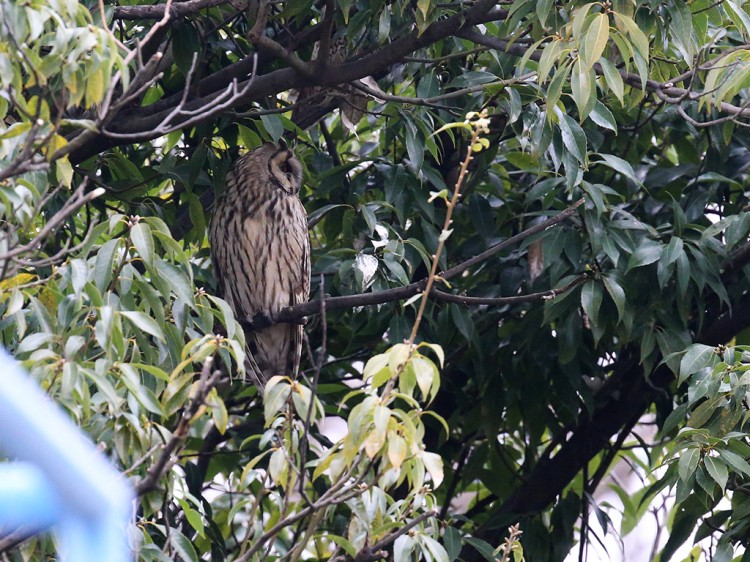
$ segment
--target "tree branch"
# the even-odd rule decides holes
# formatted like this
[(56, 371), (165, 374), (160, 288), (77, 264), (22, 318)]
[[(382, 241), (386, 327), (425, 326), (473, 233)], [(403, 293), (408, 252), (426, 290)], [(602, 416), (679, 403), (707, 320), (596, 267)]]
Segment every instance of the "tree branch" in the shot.
[[(576, 210), (585, 200), (581, 199), (569, 207), (550, 218), (527, 229), (493, 246), (487, 250), (443, 272), (439, 273), (438, 277), (444, 280), (455, 278), (469, 268), (510, 247), (534, 235), (544, 231), (562, 222), (572, 216)], [(425, 289), (427, 282), (427, 278), (405, 286), (382, 291), (326, 298), (325, 304), (326, 310), (344, 309), (385, 303), (408, 299)], [(245, 321), (246, 327), (258, 329), (266, 327), (274, 323), (285, 322), (297, 322), (303, 318), (318, 313), (321, 307), (319, 300), (283, 308), (272, 320), (261, 316), (250, 319), (240, 319)]]
[[(624, 82), (633, 87), (642, 88), (652, 93), (656, 93), (662, 100), (674, 105), (678, 105), (685, 101), (699, 101), (701, 97), (705, 96), (706, 92), (695, 92), (674, 86), (674, 82), (669, 81), (664, 83), (651, 80), (642, 81), (639, 75), (620, 70), (619, 72)], [(510, 43), (505, 40), (482, 34), (474, 30), (468, 29), (462, 29), (455, 34), (477, 44), (502, 51), (512, 55), (521, 57), (525, 55), (528, 49), (524, 46)], [(737, 106), (724, 101), (716, 106), (720, 112), (729, 114), (735, 117), (750, 117), (750, 108), (744, 106)], [(604, 71), (599, 63), (594, 63), (593, 68), (598, 75), (603, 75)], [(539, 61), (542, 51), (535, 51), (530, 56), (531, 60)], [(676, 78), (682, 80), (688, 79), (682, 75)], [(720, 58), (726, 55), (722, 54)]]
[[(172, 4), (168, 11), (171, 18), (179, 18), (199, 11), (203, 9), (229, 4), (236, 8), (247, 6), (247, 0), (187, 0), (185, 1)], [(157, 4), (153, 5), (116, 6), (114, 12), (114, 19), (127, 20), (152, 19), (159, 19), (163, 18), (166, 10), (166, 4)]]
[(431, 295), (438, 300), (460, 304), (466, 306), (479, 305), (498, 306), (508, 304), (516, 304), (541, 300), (548, 300), (556, 297), (592, 279), (592, 274), (585, 273), (579, 276), (569, 283), (560, 288), (523, 295), (503, 297), (490, 297), (490, 298), (456, 295), (444, 292), (437, 289), (432, 290)]
[[(501, 19), (508, 13), (503, 10), (493, 10), (494, 0), (479, 0), (465, 11), (433, 23), (420, 35), (416, 29), (410, 33), (365, 56), (340, 65), (327, 65), (323, 71), (307, 76), (304, 69), (284, 68), (255, 78), (252, 82), (246, 81), (239, 84), (242, 95), (234, 96), (224, 109), (231, 109), (277, 93), (309, 85), (333, 86), (377, 74), (412, 52), (455, 34), (460, 30), (483, 22), (488, 18)], [(155, 113), (150, 106), (137, 109), (125, 118), (118, 119), (117, 124), (110, 127), (109, 133), (120, 138), (102, 139), (102, 134), (83, 134), (78, 144), (65, 146), (72, 162), (78, 163), (100, 152), (104, 148), (140, 141), (147, 141), (161, 136), (156, 129), (180, 102), (172, 99), (172, 107), (158, 106), (161, 110)], [(174, 120), (173, 129), (196, 124), (211, 119), (213, 115), (200, 115), (202, 109), (216, 102), (221, 93), (215, 92), (193, 100), (184, 105), (184, 114), (195, 116), (189, 119), (185, 116)], [(258, 47), (265, 46), (265, 39), (259, 39)], [(206, 77), (206, 81), (211, 81), (212, 77)], [(281, 47), (285, 54), (290, 52)], [(273, 50), (277, 47), (269, 44)]]

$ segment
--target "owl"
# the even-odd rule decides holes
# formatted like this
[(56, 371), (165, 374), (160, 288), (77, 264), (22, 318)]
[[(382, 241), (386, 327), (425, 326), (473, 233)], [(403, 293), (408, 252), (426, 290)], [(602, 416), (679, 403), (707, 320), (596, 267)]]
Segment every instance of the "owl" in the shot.
[[(216, 202), (208, 233), (213, 267), (220, 291), (238, 319), (248, 321), (260, 314), (271, 320), (284, 307), (307, 302), (310, 288), (310, 249), (305, 210), (299, 197), (301, 182), (301, 163), (284, 143), (279, 146), (267, 143), (240, 158), (227, 176), (226, 189)], [(297, 376), (301, 357), (303, 330), (302, 324), (278, 323), (267, 327), (246, 332), (247, 350), (246, 371), (261, 394), (269, 378), (275, 375)]]

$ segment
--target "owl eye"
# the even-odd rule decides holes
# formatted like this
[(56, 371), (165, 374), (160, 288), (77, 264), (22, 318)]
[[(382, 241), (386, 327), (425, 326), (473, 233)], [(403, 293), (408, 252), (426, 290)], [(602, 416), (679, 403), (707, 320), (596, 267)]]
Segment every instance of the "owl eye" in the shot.
[(285, 160), (281, 165), (280, 167), (281, 171), (285, 174), (289, 174), (293, 171), (290, 165), (289, 160)]

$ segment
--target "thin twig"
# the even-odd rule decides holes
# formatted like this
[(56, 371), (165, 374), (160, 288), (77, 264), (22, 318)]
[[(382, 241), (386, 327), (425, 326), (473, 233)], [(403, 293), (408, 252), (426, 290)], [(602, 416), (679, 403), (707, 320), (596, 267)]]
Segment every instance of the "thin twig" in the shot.
[(365, 546), (355, 555), (354, 562), (372, 562), (387, 557), (387, 553), (383, 550), (391, 545), (398, 537), (402, 536), (424, 521), (438, 514), (436, 510), (430, 510), (421, 514), (402, 527), (399, 528), (371, 546)]
[(105, 193), (105, 189), (97, 188), (85, 194), (85, 188), (88, 182), (85, 178), (73, 195), (57, 213), (51, 217), (40, 231), (30, 242), (14, 248), (1, 255), (0, 256), (0, 261), (4, 261), (34, 250), (49, 236), (58, 229), (67, 218), (76, 212), (82, 207), (91, 201)]
[(326, 312), (325, 289), (325, 276), (321, 273), (319, 289), (320, 297), (319, 301), (320, 305), (321, 327), (321, 346), (319, 355), (315, 367), (312, 383), (310, 387), (311, 393), (311, 399), (307, 410), (299, 448), (300, 448), (300, 465), (299, 488), (300, 495), (304, 493), (304, 485), (306, 472), (305, 468), (309, 443), (309, 432), (311, 424), (312, 414), (315, 407), (315, 402), (319, 377), (327, 355), (327, 325)]
[(453, 212), (460, 197), (460, 191), (467, 173), (469, 164), (473, 157), (473, 150), (475, 143), (479, 140), (480, 130), (479, 126), (475, 126), (473, 132), (471, 140), (468, 144), (467, 153), (461, 164), (458, 178), (455, 184), (453, 195), (448, 205), (443, 227), (439, 239), (437, 248), (433, 258), (431, 269), (422, 296), (419, 309), (409, 337), (408, 345), (412, 346), (417, 335), (426, 306), (429, 295), (436, 278), (439, 262), (446, 240), (450, 234), (451, 230)]
[(537, 301), (538, 300), (549, 300), (569, 291), (592, 278), (590, 274), (586, 273), (578, 276), (574, 280), (562, 287), (529, 294), (505, 297), (475, 297), (460, 295), (456, 295), (433, 288), (431, 295), (436, 299), (459, 304), (466, 306), (475, 305), (483, 305), (496, 306), (508, 304), (514, 304)]
[(147, 471), (147, 475), (135, 486), (136, 495), (141, 496), (153, 490), (162, 477), (178, 460), (177, 453), (183, 445), (188, 435), (189, 428), (196, 414), (203, 405), (208, 394), (221, 377), (221, 371), (217, 370), (212, 372), (213, 357), (208, 357), (204, 362), (198, 385), (183, 412), (170, 440), (164, 445), (162, 453), (156, 463)]

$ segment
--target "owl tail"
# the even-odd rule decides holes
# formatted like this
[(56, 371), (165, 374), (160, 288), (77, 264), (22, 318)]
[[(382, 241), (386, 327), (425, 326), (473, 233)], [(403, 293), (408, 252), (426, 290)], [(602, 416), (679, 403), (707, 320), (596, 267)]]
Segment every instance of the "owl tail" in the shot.
[(258, 390), (258, 394), (262, 397), (264, 393), (265, 386), (268, 381), (258, 365), (254, 357), (249, 349), (246, 349), (246, 354), (244, 363), (246, 376)]

